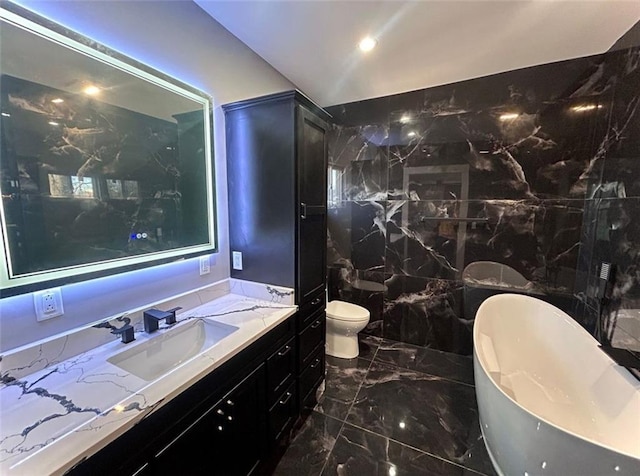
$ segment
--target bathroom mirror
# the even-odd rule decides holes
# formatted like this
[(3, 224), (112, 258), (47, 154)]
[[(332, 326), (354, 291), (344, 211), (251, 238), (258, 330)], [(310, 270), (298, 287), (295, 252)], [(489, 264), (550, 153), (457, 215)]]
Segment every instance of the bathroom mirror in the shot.
[(65, 283), (97, 277), (216, 251), (212, 148), (212, 101), (206, 94), (12, 4), (3, 2), (0, 9), (0, 161), (2, 204), (0, 208), (2, 238), (1, 297), (5, 297)]

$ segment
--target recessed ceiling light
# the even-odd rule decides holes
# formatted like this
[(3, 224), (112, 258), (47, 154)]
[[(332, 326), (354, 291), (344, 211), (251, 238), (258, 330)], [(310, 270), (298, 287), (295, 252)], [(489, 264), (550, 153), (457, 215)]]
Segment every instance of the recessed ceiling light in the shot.
[(516, 113), (506, 113), (501, 115), (500, 115), (499, 119), (502, 121), (512, 120), (518, 118), (520, 114)]
[(56, 99), (52, 99), (51, 102), (57, 104), (63, 103), (65, 101), (61, 98), (54, 98)]
[(359, 42), (359, 46), (360, 50), (364, 52), (368, 52), (372, 50), (377, 45), (377, 41), (374, 38), (370, 37), (365, 37)]
[(416, 136), (416, 132), (412, 131), (408, 132), (407, 136), (410, 137), (414, 137)]
[(53, 126), (59, 126), (59, 123), (54, 121), (49, 121), (49, 124)]
[(406, 114), (405, 114), (400, 118), (400, 122), (404, 124), (406, 124), (412, 121), (412, 117), (410, 115)]
[(585, 105), (580, 105), (572, 107), (571, 109), (575, 112), (583, 112), (602, 108), (603, 106), (602, 105), (588, 104), (583, 104)]
[(90, 86), (85, 87), (83, 91), (85, 94), (90, 95), (95, 95), (99, 93), (101, 89), (93, 85), (88, 85)]
[(0, 114), (4, 117), (10, 117), (11, 115), (9, 113), (3, 112)]

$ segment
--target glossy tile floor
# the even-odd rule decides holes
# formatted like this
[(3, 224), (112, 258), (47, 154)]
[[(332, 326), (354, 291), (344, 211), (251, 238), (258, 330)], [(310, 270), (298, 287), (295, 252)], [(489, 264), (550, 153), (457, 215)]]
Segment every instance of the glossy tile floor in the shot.
[(372, 337), (364, 337), (361, 341), (360, 357), (350, 360), (327, 357), (326, 387), (313, 411), (296, 434), (273, 474), (278, 475), (400, 476), (409, 475), (495, 475), (480, 433), (473, 380), (473, 362), (470, 358)]

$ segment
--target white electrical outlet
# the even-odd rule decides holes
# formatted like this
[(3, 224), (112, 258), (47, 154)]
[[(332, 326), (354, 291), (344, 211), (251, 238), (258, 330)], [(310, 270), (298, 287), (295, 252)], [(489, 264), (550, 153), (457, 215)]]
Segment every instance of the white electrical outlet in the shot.
[(233, 265), (233, 269), (238, 270), (242, 270), (243, 268), (242, 257), (242, 253), (238, 251), (233, 251), (232, 254)]
[(62, 295), (60, 288), (53, 288), (33, 293), (37, 321), (41, 321), (61, 316), (64, 314)]
[(199, 261), (199, 265), (200, 275), (205, 275), (210, 273), (210, 263), (209, 256), (201, 256)]

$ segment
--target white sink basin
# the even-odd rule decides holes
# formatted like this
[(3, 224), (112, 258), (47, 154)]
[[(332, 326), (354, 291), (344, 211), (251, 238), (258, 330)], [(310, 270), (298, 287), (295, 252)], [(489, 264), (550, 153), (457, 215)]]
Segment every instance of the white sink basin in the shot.
[(199, 319), (178, 326), (162, 333), (139, 345), (121, 352), (107, 359), (108, 362), (122, 369), (147, 381), (153, 381), (214, 345), (237, 330), (237, 327), (209, 320)]

